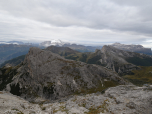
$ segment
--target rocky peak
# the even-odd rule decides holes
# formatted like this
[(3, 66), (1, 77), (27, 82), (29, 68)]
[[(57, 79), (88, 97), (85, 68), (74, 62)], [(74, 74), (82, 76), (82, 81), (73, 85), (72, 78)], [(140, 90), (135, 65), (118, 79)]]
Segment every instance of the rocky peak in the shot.
[(137, 69), (137, 66), (136, 66), (132, 64), (127, 62), (125, 58), (127, 57), (131, 57), (135, 56), (135, 53), (131, 53), (126, 51), (120, 50), (112, 46), (109, 46), (105, 45), (101, 50), (101, 58), (100, 60), (101, 64), (110, 69), (114, 71), (115, 71), (120, 74), (128, 73), (132, 70), (135, 69)]
[[(12, 72), (8, 72), (3, 71), (1, 77), (3, 81), (3, 75), (7, 75), (8, 78), (12, 80), (11, 82), (7, 83), (8, 82), (3, 82), (3, 88), (0, 88), (11, 92), (12, 93), (16, 95), (18, 95), (30, 101), (36, 101), (37, 98), (46, 99), (48, 100), (59, 99), (66, 96), (78, 93), (90, 93), (100, 91), (110, 86), (113, 86), (121, 84), (129, 84), (121, 78), (114, 72), (107, 69), (101, 66), (93, 65), (89, 65), (85, 63), (77, 61), (69, 60), (65, 59), (62, 57), (58, 55), (47, 50), (42, 50), (38, 48), (34, 47), (30, 48), (29, 52), (26, 56), (24, 62), (20, 66), (10, 69), (10, 71), (14, 69), (16, 69), (14, 73), (14, 76)], [(6, 74), (9, 73), (9, 75)]]

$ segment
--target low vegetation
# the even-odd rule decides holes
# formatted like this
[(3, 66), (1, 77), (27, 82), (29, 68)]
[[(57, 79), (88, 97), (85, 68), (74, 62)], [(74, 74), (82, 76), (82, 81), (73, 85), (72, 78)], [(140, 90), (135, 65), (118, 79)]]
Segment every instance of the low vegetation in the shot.
[(133, 75), (127, 75), (123, 76), (124, 78), (129, 80), (131, 82), (136, 85), (141, 86), (144, 84), (152, 84), (152, 66), (141, 66), (140, 68), (142, 69), (138, 70), (134, 70), (132, 71), (133, 73)]
[(138, 66), (152, 66), (152, 58), (147, 57), (146, 59), (146, 57), (142, 58), (136, 57), (129, 57), (131, 58), (126, 58), (127, 62), (134, 64)]
[(88, 89), (86, 88), (81, 88), (81, 91), (78, 92), (77, 90), (75, 93), (76, 94), (89, 94), (99, 92), (101, 92), (105, 90), (110, 87), (114, 87), (118, 85), (118, 83), (114, 81), (104, 81), (102, 85), (102, 83), (98, 83), (97, 87), (95, 88)]

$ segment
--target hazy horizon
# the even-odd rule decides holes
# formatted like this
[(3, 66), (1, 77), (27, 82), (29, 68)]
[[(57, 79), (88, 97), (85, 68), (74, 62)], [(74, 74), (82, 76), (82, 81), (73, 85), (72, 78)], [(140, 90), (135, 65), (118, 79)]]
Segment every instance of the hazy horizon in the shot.
[[(74, 44), (87, 46), (100, 47), (101, 45), (101, 47), (105, 45), (111, 45), (115, 43), (118, 43), (126, 45), (140, 45), (142, 44), (132, 44), (128, 43), (128, 44), (117, 42), (108, 43), (104, 43), (104, 42), (100, 44), (90, 44), (82, 43), (70, 42), (66, 42), (62, 40), (62, 42), (67, 43)], [(37, 42), (31, 42), (23, 41), (19, 40), (21, 41), (14, 40), (13, 41), (14, 42), (21, 42), (27, 44), (25, 43), (39, 44), (45, 42), (47, 41)], [(1, 41), (0, 42), (1, 45), (1, 42), (12, 42), (12, 41)], [(48, 41), (55, 40), (61, 40), (59, 39), (52, 39)], [(150, 47), (146, 47), (142, 45), (142, 46), (146, 48), (151, 48), (152, 51), (152, 48)], [(11, 44), (12, 43), (10, 43), (10, 44)]]

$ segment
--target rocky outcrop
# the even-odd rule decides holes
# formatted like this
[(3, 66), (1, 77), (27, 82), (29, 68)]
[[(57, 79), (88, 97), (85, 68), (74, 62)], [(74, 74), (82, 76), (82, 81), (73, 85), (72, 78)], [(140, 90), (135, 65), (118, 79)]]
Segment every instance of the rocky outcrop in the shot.
[[(110, 88), (104, 92), (106, 93), (104, 94), (99, 93), (89, 94), (85, 96), (74, 96), (70, 99), (67, 101), (62, 101), (62, 104), (56, 103), (53, 104), (51, 108), (56, 111), (56, 114), (63, 114), (66, 112), (70, 113), (71, 114), (77, 112), (77, 114), (81, 114), (86, 113), (91, 114), (89, 113), (96, 114), (123, 114), (121, 113), (128, 114), (151, 114), (152, 112), (152, 108), (151, 110), (152, 102), (151, 104), (152, 96), (151, 98), (152, 93), (151, 88), (145, 87), (127, 86), (119, 86), (111, 88)], [(46, 107), (46, 110), (49, 109), (49, 105), (47, 104), (42, 106)]]
[(1, 69), (2, 73), (0, 77), (1, 80), (3, 80), (1, 84), (2, 85), (0, 89), (9, 91), (13, 94), (20, 96), (30, 101), (40, 101), (39, 98), (43, 99), (44, 100), (52, 100), (59, 99), (66, 96), (74, 94), (85, 93), (91, 93), (95, 92), (100, 91), (108, 87), (115, 86), (119, 84), (129, 84), (121, 78), (114, 72), (107, 69), (101, 66), (93, 65), (89, 65), (85, 63), (76, 61), (70, 60), (65, 59), (58, 55), (46, 50), (42, 50), (34, 47), (29, 50), (29, 52), (26, 56), (24, 61), (21, 65), (14, 67), (9, 68), (9, 70), (4, 68)]
[[(97, 62), (100, 65), (105, 66), (105, 67), (117, 72), (118, 73), (121, 75), (127, 74), (131, 74), (131, 71), (134, 70), (139, 69), (138, 65), (139, 66), (151, 66), (152, 64), (152, 57), (147, 55), (133, 52), (131, 52), (120, 50), (116, 48), (111, 46), (106, 46), (106, 45), (100, 50), (96, 50), (96, 52), (91, 55), (95, 55), (91, 57), (93, 58), (90, 58), (90, 60), (94, 60), (92, 59), (94, 58), (96, 64)], [(98, 59), (95, 59), (96, 58), (98, 57)]]
[(100, 93), (101, 92), (91, 94), (83, 95), (74, 95), (67, 99), (67, 98), (60, 100), (56, 101), (53, 103), (48, 103), (42, 104), (36, 105), (38, 104), (32, 104), (18, 97), (17, 97), (5, 92), (0, 92), (0, 109), (2, 114), (14, 113), (13, 114), (19, 113), (30, 114), (28, 113), (45, 114), (74, 114), (72, 113), (81, 114), (123, 114), (151, 114), (152, 112), (152, 87), (139, 87), (131, 85), (120, 86), (114, 87), (113, 87), (106, 90), (104, 94)]
[(0, 91), (0, 114), (44, 114), (44, 113), (40, 105), (36, 104), (29, 103), (29, 102), (21, 98), (16, 96), (4, 91)]
[(103, 46), (103, 47), (100, 52), (101, 54), (101, 58), (100, 60), (101, 64), (114, 71), (118, 72), (120, 74), (126, 74), (131, 73), (129, 72), (138, 68), (136, 65), (129, 63), (124, 59), (127, 57), (134, 57), (135, 55), (135, 53), (126, 52), (126, 51), (119, 50), (111, 46)]

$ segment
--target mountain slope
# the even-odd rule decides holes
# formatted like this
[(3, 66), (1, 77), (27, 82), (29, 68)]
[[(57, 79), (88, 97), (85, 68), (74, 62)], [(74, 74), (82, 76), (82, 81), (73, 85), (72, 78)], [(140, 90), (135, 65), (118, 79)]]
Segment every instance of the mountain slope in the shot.
[(80, 52), (70, 49), (72, 48), (64, 47), (58, 47), (54, 46), (50, 46), (48, 47), (44, 50), (48, 50), (54, 53), (58, 54), (62, 56), (67, 56), (67, 55), (79, 53)]
[(0, 83), (0, 90), (4, 90), (4, 89), (16, 95), (18, 95), (28, 100), (33, 101), (31, 100), (36, 101), (36, 98), (40, 98), (52, 100), (53, 99), (59, 99), (66, 96), (73, 94), (84, 93), (90, 93), (98, 91), (102, 91), (104, 89), (108, 87), (115, 86), (119, 84), (126, 84), (128, 83), (121, 78), (115, 73), (107, 69), (100, 66), (94, 65), (89, 65), (85, 63), (65, 59), (58, 55), (46, 50), (42, 50), (38, 48), (30, 48), (29, 52), (26, 56), (24, 61), (21, 65), (14, 67), (5, 67), (1, 68), (0, 73)]
[(23, 55), (18, 57), (17, 57), (10, 60), (6, 61), (0, 65), (0, 67), (2, 67), (6, 65), (7, 64), (12, 64), (10, 65), (15, 66), (19, 64), (24, 61), (25, 55)]
[(10, 44), (6, 45), (1, 45), (0, 48), (0, 64), (4, 62), (5, 61), (12, 59), (19, 56), (27, 54), (29, 49), (31, 49), (29, 48), (33, 46), (29, 45), (19, 45), (13, 44)]
[(136, 85), (141, 86), (144, 84), (152, 84), (152, 66), (148, 66), (144, 67), (146, 66), (141, 66), (139, 70), (135, 70), (131, 71), (134, 73), (131, 75), (127, 75), (123, 76), (123, 77), (131, 82)]
[(6, 61), (10, 60), (19, 56), (27, 54), (30, 48), (30, 47), (34, 47), (32, 46), (42, 48), (44, 47), (41, 47), (36, 44), (30, 44), (28, 43), (23, 45), (11, 44), (6, 44), (0, 45), (0, 64), (1, 64)]
[(97, 47), (89, 46), (80, 45), (74, 44), (65, 44), (61, 47), (68, 47), (74, 50), (81, 52), (93, 52), (97, 49), (101, 49), (103, 47), (101, 46)]
[(67, 59), (75, 60), (79, 61), (86, 62), (86, 61), (88, 54), (91, 54), (89, 53), (85, 52), (87, 53), (82, 53), (72, 49), (68, 47), (61, 47), (51, 46), (45, 49), (46, 50), (47, 50), (60, 55), (61, 56), (62, 56)]
[(38, 45), (46, 47), (52, 46), (67, 47), (68, 47), (74, 50), (81, 52), (93, 52), (97, 49), (101, 49), (103, 47), (101, 46), (95, 47), (91, 46), (87, 46), (81, 45), (73, 44), (66, 42), (64, 42), (58, 39), (59, 40), (52, 40), (43, 42)]

